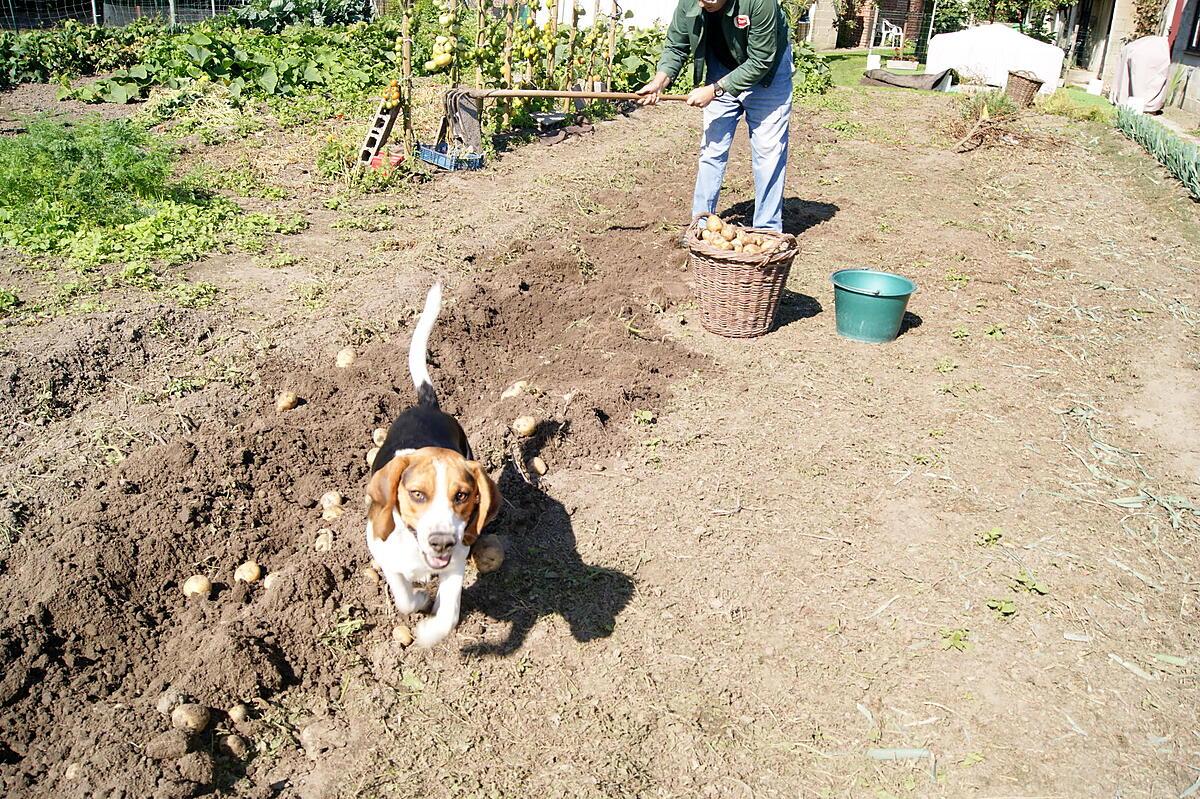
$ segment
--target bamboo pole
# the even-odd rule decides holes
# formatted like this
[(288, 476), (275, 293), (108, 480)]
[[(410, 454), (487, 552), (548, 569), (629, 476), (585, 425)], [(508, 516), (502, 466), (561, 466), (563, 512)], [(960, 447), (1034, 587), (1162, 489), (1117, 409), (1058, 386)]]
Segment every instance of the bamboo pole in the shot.
[(411, 34), (412, 30), (412, 8), (413, 0), (404, 0), (402, 24), (402, 76), (401, 109), (406, 152), (410, 150), (415, 140), (412, 118), (412, 108), (413, 90)]
[[(509, 89), (513, 88), (512, 77), (512, 56), (515, 20), (515, 0), (505, 0), (505, 39), (503, 47), (502, 64), (502, 88)], [(505, 102), (502, 120), (502, 127), (507, 129), (510, 119), (510, 104)]]
[(558, 0), (549, 0), (549, 20), (550, 44), (548, 49), (547, 64), (547, 85), (552, 85), (554, 78), (556, 54), (559, 8)]
[(485, 4), (486, 0), (477, 0), (477, 30), (475, 46), (476, 68), (476, 88), (483, 88), (484, 84), (484, 78), (482, 66), (482, 61), (479, 55), (483, 51), (485, 36), (485, 25), (486, 21), (485, 10)]
[(449, 0), (449, 13), (453, 18), (451, 24), (454, 28), (458, 29), (455, 33), (450, 34), (454, 41), (454, 55), (450, 71), (450, 79), (451, 85), (456, 87), (460, 84), (461, 70), (461, 54), (462, 48), (459, 46), (458, 35), (461, 31), (459, 24), (458, 14), (459, 0)]
[[(572, 85), (575, 62), (576, 41), (578, 34), (579, 11), (578, 0), (571, 0), (571, 29), (569, 35), (567, 60), (565, 65), (563, 89), (570, 89)], [(563, 106), (564, 113), (571, 113), (571, 100), (565, 100)]]
[(613, 82), (615, 56), (619, 10), (617, 0), (612, 0), (612, 11), (609, 22), (607, 58), (606, 89), (611, 89)]

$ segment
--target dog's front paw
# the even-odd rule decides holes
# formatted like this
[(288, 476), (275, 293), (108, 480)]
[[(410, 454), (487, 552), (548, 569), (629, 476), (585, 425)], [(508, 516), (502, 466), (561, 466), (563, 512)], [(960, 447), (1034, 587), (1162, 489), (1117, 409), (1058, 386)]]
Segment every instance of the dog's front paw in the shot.
[(436, 618), (427, 618), (418, 623), (414, 630), (414, 641), (419, 647), (430, 648), (436, 645), (446, 638), (452, 629), (442, 623)]
[(414, 591), (413, 600), (414, 609), (410, 612), (419, 613), (423, 613), (428, 612), (433, 603), (434, 596), (428, 591), (424, 590)]

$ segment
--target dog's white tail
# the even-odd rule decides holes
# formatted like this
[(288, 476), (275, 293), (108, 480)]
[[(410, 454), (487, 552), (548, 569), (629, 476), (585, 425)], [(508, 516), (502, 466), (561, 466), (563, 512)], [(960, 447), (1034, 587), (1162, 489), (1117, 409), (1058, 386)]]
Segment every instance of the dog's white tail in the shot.
[(417, 392), (419, 404), (437, 407), (438, 403), (427, 365), (427, 352), (429, 336), (439, 314), (442, 296), (442, 284), (439, 280), (429, 290), (424, 307), (415, 327), (409, 352), (408, 363), (411, 377)]

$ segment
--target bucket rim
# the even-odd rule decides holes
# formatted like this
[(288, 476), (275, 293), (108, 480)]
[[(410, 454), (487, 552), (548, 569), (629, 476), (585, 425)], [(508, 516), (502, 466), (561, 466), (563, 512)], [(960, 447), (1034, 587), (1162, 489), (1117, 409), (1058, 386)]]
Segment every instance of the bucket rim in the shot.
[[(918, 291), (918, 285), (910, 279), (899, 274), (878, 270), (859, 268), (840, 269), (831, 274), (830, 278), (835, 288), (859, 295), (875, 297), (894, 298), (910, 296)], [(873, 292), (839, 282), (838, 277), (853, 273), (863, 273), (888, 276), (903, 281), (910, 287), (908, 291), (894, 292)]]

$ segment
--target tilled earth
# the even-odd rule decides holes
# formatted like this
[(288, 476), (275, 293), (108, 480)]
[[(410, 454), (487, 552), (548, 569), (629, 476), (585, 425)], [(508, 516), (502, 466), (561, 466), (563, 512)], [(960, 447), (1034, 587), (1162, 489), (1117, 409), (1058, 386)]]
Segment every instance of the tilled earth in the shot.
[[(1195, 207), (1147, 158), (1108, 129), (1040, 118), (1038, 145), (948, 153), (946, 98), (855, 88), (796, 108), (785, 224), (802, 239), (776, 332), (756, 341), (721, 340), (702, 331), (678, 234), (689, 208), (697, 121), (686, 109), (658, 109), (600, 125), (593, 136), (516, 150), (485, 171), (329, 208), (334, 191), (309, 175), (314, 143), (282, 134), (194, 151), (188, 158), (218, 165), (250, 154), (289, 195), (276, 208), (307, 215), (309, 230), (274, 242), (278, 258), (217, 254), (186, 271), (226, 290), (213, 308), (187, 310), (146, 292), (108, 292), (108, 308), (4, 328), (0, 542), (0, 785), (7, 796), (723, 796), (1180, 796), (1200, 775), (1195, 688), (1200, 399)], [(456, 635), (430, 652), (403, 647), (392, 635), (399, 623), (365, 553), (361, 502), (372, 432), (412, 399), (405, 361), (410, 326), (430, 282), (448, 280), (448, 300), (430, 346), (434, 383), (504, 490), (505, 566), (471, 584)], [(901, 339), (877, 348), (837, 339), (828, 273), (847, 265), (893, 269), (919, 283)], [(727, 177), (723, 211), (744, 216), (753, 188), (743, 139)], [(8, 253), (6, 264), (25, 297), (64, 279)], [(210, 710), (201, 732), (172, 731), (170, 711), (186, 702)], [(248, 558), (263, 564), (271, 585), (235, 583), (233, 570)], [(348, 497), (341, 517), (323, 520), (317, 499), (332, 489)], [(196, 572), (216, 584), (210, 598), (184, 598), (181, 584)], [(522, 412), (542, 420), (533, 439), (516, 439), (507, 424)], [(893, 749), (928, 749), (931, 758), (879, 760)], [(303, 402), (277, 413), (275, 395), (289, 389)], [(337, 369), (334, 353), (355, 346), (354, 364)], [(387, 219), (371, 233), (343, 222)], [(536, 454), (550, 467), (541, 479), (528, 466)], [(529, 389), (502, 399), (517, 379)]]

